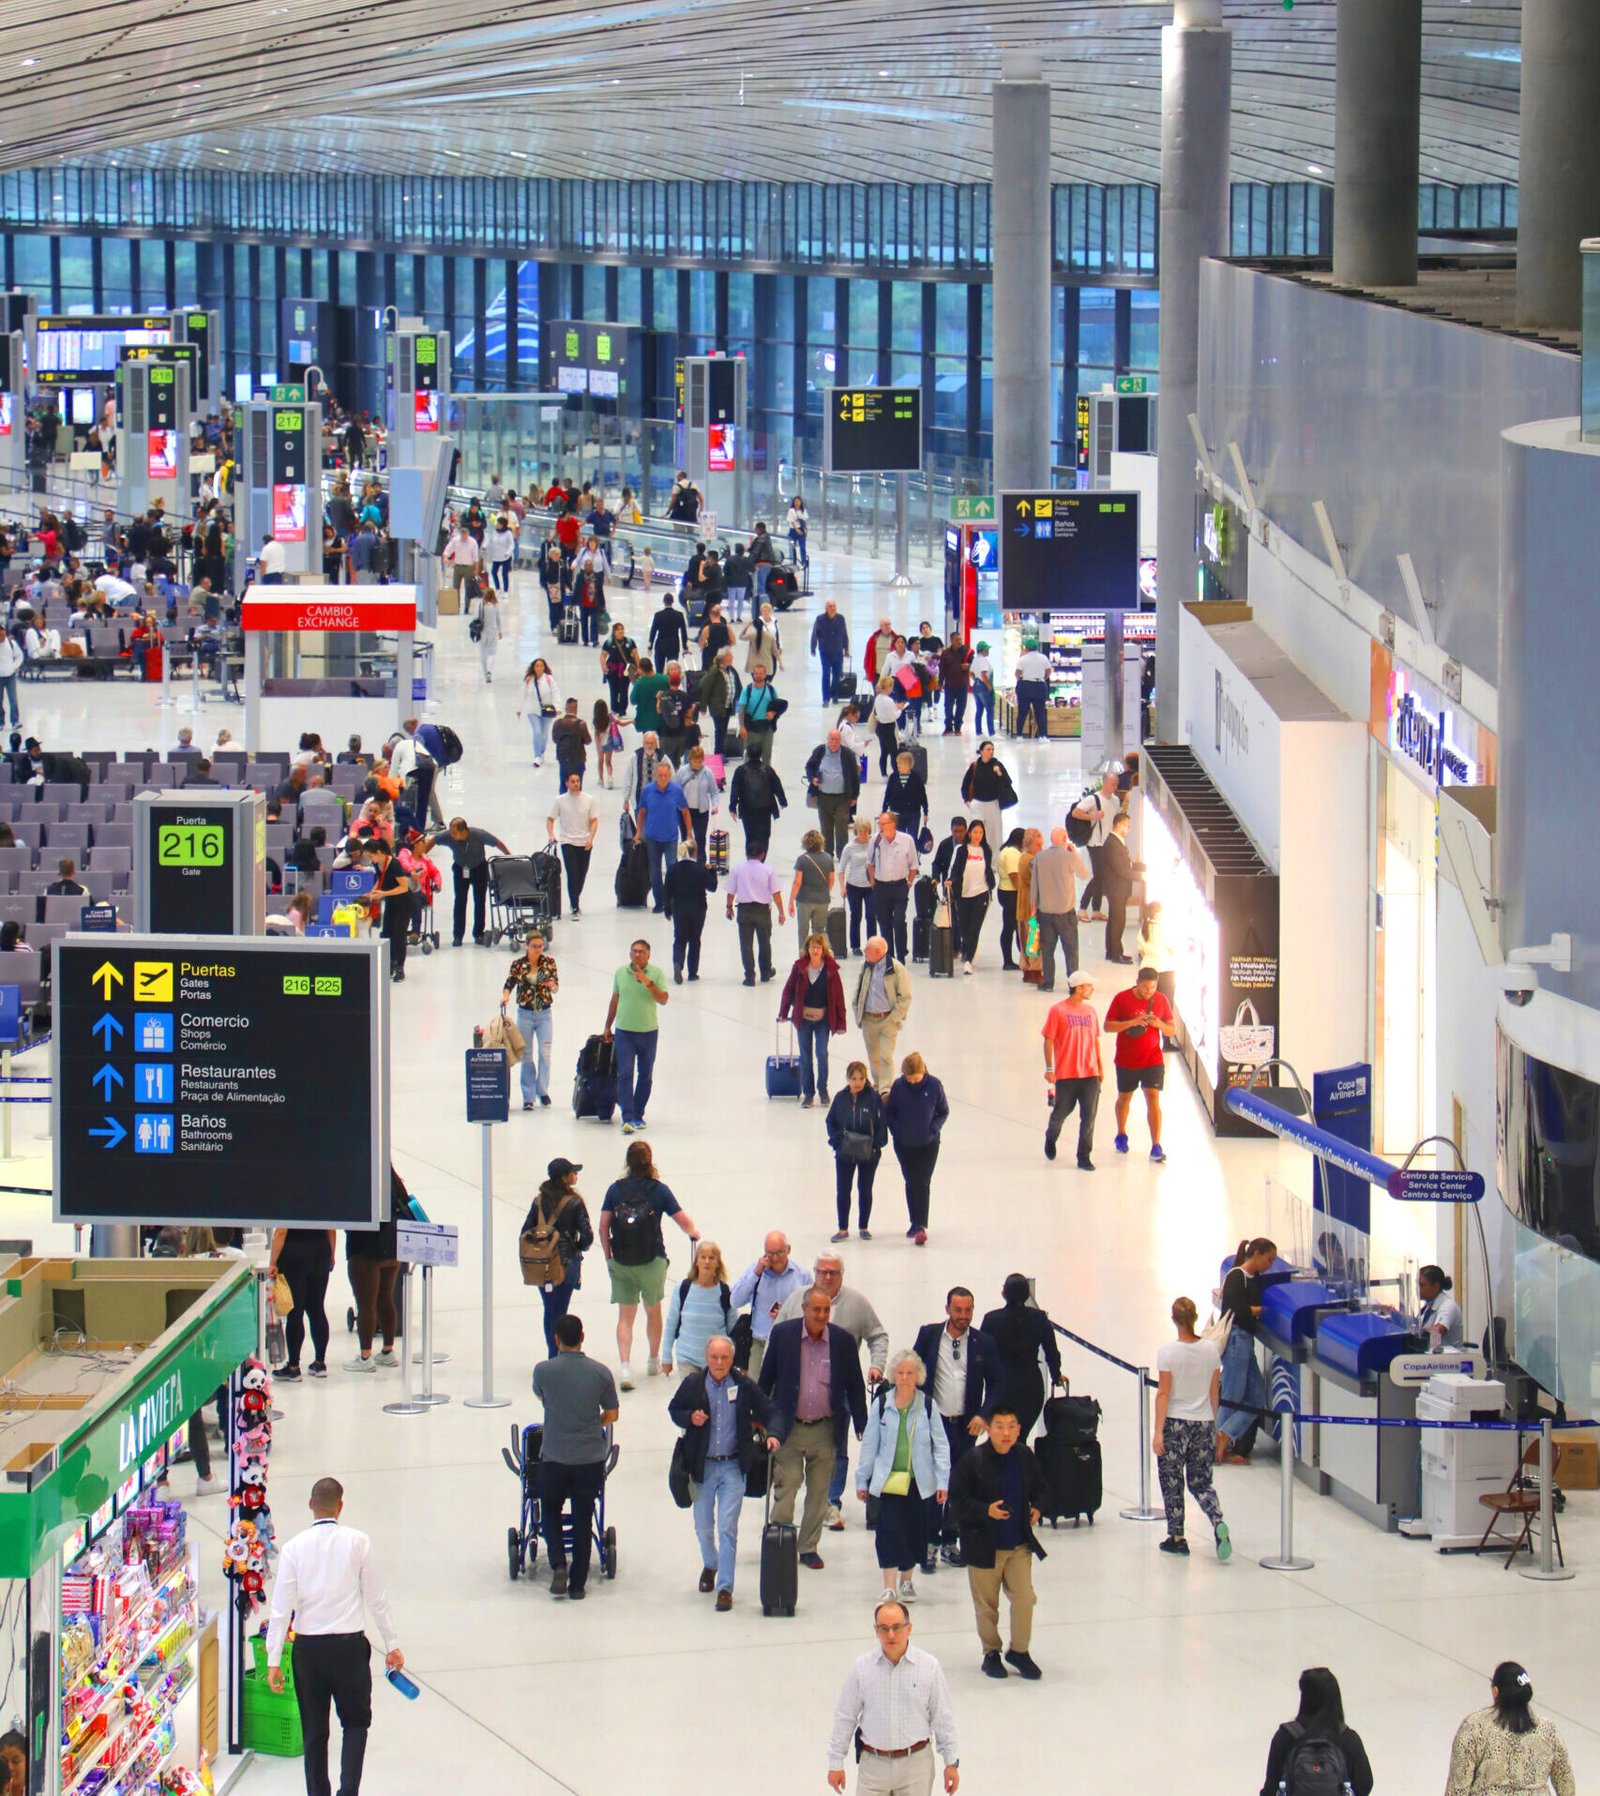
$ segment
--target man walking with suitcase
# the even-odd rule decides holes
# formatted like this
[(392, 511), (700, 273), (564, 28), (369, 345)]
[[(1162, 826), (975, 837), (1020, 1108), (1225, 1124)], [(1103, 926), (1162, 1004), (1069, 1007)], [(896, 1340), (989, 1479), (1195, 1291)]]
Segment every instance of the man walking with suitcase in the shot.
[(295, 1625), (294, 1660), (295, 1692), (303, 1729), (305, 1778), (308, 1796), (331, 1796), (328, 1768), (331, 1704), (336, 1708), (342, 1730), (340, 1796), (358, 1796), (371, 1715), (371, 1647), (364, 1629), (364, 1609), (370, 1609), (386, 1648), (386, 1669), (399, 1670), (404, 1665), (384, 1587), (372, 1564), (370, 1539), (365, 1533), (341, 1525), (344, 1489), (336, 1479), (326, 1477), (316, 1480), (309, 1499), (314, 1524), (283, 1547), (272, 1597), (267, 1639), (268, 1685), (281, 1694), (285, 1682), (282, 1659), (291, 1617)]
[(847, 621), (839, 614), (836, 602), (830, 598), (825, 603), (824, 611), (814, 622), (810, 640), (811, 653), (817, 656), (821, 664), (822, 702), (825, 707), (833, 702), (844, 662), (850, 651)]

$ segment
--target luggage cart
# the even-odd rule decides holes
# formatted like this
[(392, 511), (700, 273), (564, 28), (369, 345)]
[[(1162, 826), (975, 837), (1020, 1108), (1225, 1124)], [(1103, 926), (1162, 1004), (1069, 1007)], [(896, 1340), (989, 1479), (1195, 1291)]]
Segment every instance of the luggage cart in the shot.
[(484, 941), (491, 946), (503, 940), (521, 945), (535, 929), (544, 934), (548, 946), (553, 942), (553, 918), (550, 913), (545, 883), (532, 856), (504, 856), (488, 861), (490, 885), (490, 911)]
[[(502, 1448), (503, 1461), (518, 1479), (521, 1493), (519, 1524), (508, 1529), (507, 1545), (509, 1578), (514, 1582), (525, 1572), (531, 1577), (537, 1562), (542, 1523), (538, 1473), (543, 1431), (542, 1423), (511, 1427), (510, 1446)], [(606, 1523), (605, 1484), (617, 1462), (619, 1450), (610, 1426), (605, 1429), (607, 1452), (601, 1488), (595, 1509), (594, 1548), (602, 1575), (610, 1581), (617, 1577), (617, 1531)], [(570, 1559), (572, 1544), (572, 1524), (570, 1516), (563, 1515), (563, 1544)]]

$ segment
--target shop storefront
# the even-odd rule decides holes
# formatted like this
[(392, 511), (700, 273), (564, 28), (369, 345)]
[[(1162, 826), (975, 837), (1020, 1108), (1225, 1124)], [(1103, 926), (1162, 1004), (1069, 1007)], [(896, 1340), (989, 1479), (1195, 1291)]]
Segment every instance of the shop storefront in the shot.
[(1437, 939), (1437, 812), (1440, 787), (1494, 785), (1497, 746), (1494, 734), (1470, 718), (1444, 694), (1407, 668), (1397, 665), (1389, 648), (1373, 641), (1370, 731), (1374, 744), (1375, 839), (1372, 860), (1375, 1145), (1381, 1154), (1400, 1154), (1439, 1129), (1436, 1095)]
[(0, 1350), (11, 1418), (6, 1481), (0, 1492), (0, 1562), (19, 1680), (27, 1796), (150, 1796), (187, 1787), (180, 1773), (221, 1783), (239, 1751), (240, 1638), (233, 1609), (202, 1603), (201, 1540), (162, 1483), (167, 1467), (187, 1443), (187, 1424), (256, 1348), (255, 1273), (241, 1261), (14, 1260), (0, 1296)]

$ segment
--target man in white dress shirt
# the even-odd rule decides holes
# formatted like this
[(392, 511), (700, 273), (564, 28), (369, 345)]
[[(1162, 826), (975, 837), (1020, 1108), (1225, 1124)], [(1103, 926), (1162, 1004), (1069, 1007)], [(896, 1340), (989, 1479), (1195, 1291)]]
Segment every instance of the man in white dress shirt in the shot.
[(386, 1668), (398, 1671), (404, 1664), (383, 1584), (372, 1563), (370, 1537), (340, 1523), (344, 1491), (336, 1479), (323, 1478), (314, 1483), (309, 1501), (314, 1524), (283, 1547), (273, 1592), (268, 1632), (268, 1684), (276, 1693), (283, 1690), (282, 1653), (292, 1616), (295, 1626), (294, 1679), (304, 1739), (307, 1796), (332, 1796), (327, 1763), (330, 1732), (330, 1701), (337, 1711), (343, 1734), (339, 1796), (358, 1796), (371, 1712), (371, 1648), (365, 1632), (364, 1609), (370, 1609), (386, 1648)]
[(878, 1646), (855, 1661), (841, 1689), (830, 1734), (828, 1783), (838, 1793), (846, 1787), (845, 1759), (859, 1738), (858, 1792), (863, 1796), (929, 1796), (933, 1781), (935, 1749), (944, 1760), (943, 1791), (952, 1796), (959, 1786), (959, 1751), (954, 1714), (944, 1673), (937, 1658), (909, 1644), (912, 1628), (907, 1607), (895, 1599), (879, 1602), (873, 1616)]

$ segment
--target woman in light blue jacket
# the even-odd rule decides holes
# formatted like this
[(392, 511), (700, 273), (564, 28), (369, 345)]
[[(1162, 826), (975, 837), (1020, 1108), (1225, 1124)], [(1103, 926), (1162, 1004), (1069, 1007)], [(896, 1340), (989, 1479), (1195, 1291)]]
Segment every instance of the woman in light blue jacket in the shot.
[(692, 1275), (673, 1286), (660, 1353), (661, 1372), (671, 1376), (676, 1360), (680, 1379), (705, 1369), (705, 1345), (712, 1336), (730, 1333), (734, 1316), (729, 1297), (730, 1276), (717, 1243), (703, 1238), (697, 1246)]
[(892, 1389), (881, 1388), (871, 1407), (859, 1454), (858, 1496), (878, 1499), (876, 1542), (879, 1567), (885, 1572), (883, 1600), (915, 1601), (913, 1571), (927, 1551), (929, 1499), (944, 1503), (950, 1476), (950, 1448), (943, 1425), (925, 1390), (926, 1368), (917, 1354), (905, 1350), (891, 1359), (888, 1369)]

